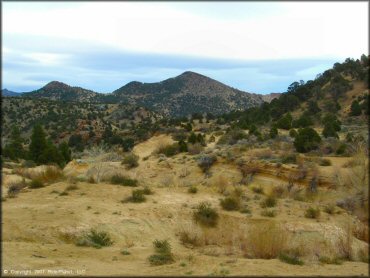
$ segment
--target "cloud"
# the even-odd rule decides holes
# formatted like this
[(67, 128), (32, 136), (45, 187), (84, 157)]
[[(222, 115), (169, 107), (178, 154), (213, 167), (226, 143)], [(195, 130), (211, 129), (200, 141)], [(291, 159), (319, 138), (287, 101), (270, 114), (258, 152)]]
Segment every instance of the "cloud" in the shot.
[(166, 54), (187, 55), (218, 58), (251, 59), (276, 59), (297, 58), (358, 56), (368, 50), (368, 40), (367, 12), (368, 2), (296, 3), (215, 3), (113, 2), (69, 3), (65, 5), (50, 3), (45, 7), (41, 8), (44, 3), (22, 3), (22, 7), (6, 1), (3, 6), (3, 34), (27, 34), (83, 40), (102, 43), (125, 50)]
[(25, 91), (35, 89), (52, 80), (56, 80), (102, 92), (109, 92), (133, 80), (155, 82), (178, 75), (187, 70), (193, 70), (242, 90), (263, 93), (284, 91), (292, 81), (312, 79), (317, 74), (348, 57), (357, 58), (368, 50), (367, 2), (325, 3), (304, 2), (300, 3), (281, 2), (277, 3), (235, 2), (230, 3), (188, 2), (76, 2), (28, 3), (4, 2), (3, 7), (3, 85), (16, 91)]
[[(220, 59), (168, 54), (159, 54), (125, 51), (104, 45), (90, 44), (82, 41), (67, 39), (54, 39), (53, 43), (60, 47), (54, 47), (46, 37), (40, 37), (12, 35), (7, 37), (4, 44), (9, 51), (4, 52), (3, 74), (4, 86), (17, 91), (25, 91), (35, 89), (52, 80), (58, 80), (75, 86), (79, 86), (105, 93), (110, 92), (133, 80), (144, 82), (157, 82), (178, 75), (187, 70), (195, 71), (225, 83), (236, 88), (250, 92), (263, 93), (283, 91), (294, 81), (301, 79), (305, 80), (314, 78), (317, 74), (332, 66), (338, 60), (332, 59), (292, 59), (264, 60), (260, 61), (250, 60)], [(38, 42), (37, 47), (30, 45), (26, 49), (23, 41), (34, 41)], [(35, 52), (39, 48), (44, 49), (44, 53)]]

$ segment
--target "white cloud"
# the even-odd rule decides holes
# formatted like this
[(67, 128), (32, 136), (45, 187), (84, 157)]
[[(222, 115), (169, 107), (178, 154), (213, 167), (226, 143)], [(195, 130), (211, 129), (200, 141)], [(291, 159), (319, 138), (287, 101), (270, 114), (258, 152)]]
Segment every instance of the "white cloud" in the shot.
[[(4, 2), (3, 7), (3, 31), (6, 42), (6, 34), (31, 34), (52, 37), (79, 39), (104, 44), (127, 50), (157, 53), (194, 55), (208, 57), (247, 59), (268, 59), (316, 57), (356, 57), (368, 51), (368, 28), (367, 24), (368, 10), (368, 2), (291, 2), (269, 3), (278, 10), (274, 13), (271, 8), (265, 14), (255, 7), (266, 6), (267, 3), (229, 3), (229, 7), (235, 7), (238, 11), (237, 16), (211, 16), (213, 6), (225, 7), (225, 3), (201, 3), (198, 10), (197, 3), (189, 3), (189, 8), (184, 8), (185, 3), (125, 2), (59, 3), (39, 3), (35, 2), (25, 3), (16, 3)], [(210, 5), (209, 15), (205, 8), (206, 4)], [(252, 16), (255, 10), (258, 16)], [(231, 8), (225, 12), (232, 12)], [(50, 58), (40, 57), (45, 60)]]

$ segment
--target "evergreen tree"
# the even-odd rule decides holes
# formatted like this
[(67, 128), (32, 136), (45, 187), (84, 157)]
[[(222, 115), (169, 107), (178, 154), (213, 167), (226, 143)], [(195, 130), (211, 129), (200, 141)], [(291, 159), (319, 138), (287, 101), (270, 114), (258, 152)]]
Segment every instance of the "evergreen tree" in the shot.
[(64, 159), (65, 163), (69, 163), (67, 162), (71, 161), (71, 152), (67, 143), (65, 142), (64, 142), (59, 145), (59, 151), (62, 155)]
[(13, 160), (15, 160), (19, 158), (25, 158), (26, 154), (26, 153), (23, 147), (23, 139), (21, 138), (19, 129), (15, 126), (12, 129), (10, 136), (10, 143), (6, 145), (3, 151), (3, 155)]
[(41, 156), (45, 150), (47, 146), (46, 137), (45, 138), (45, 133), (41, 125), (38, 124), (34, 126), (31, 137), (31, 142), (29, 146), (29, 155), (30, 159), (34, 161), (35, 163), (40, 164), (41, 162)]
[(195, 144), (197, 142), (197, 138), (194, 132), (192, 132), (188, 138), (188, 142), (192, 144)]
[(357, 116), (361, 115), (362, 111), (361, 112), (361, 107), (358, 101), (356, 100), (354, 100), (351, 105), (351, 109), (350, 116)]
[(306, 128), (299, 129), (294, 141), (294, 145), (297, 151), (303, 153), (316, 149), (321, 141), (321, 137), (319, 135), (314, 129), (308, 127)]
[(63, 156), (56, 146), (50, 141), (52, 140), (48, 140), (46, 144), (46, 148), (44, 149), (42, 153), (39, 157), (38, 163), (43, 164), (53, 163), (57, 164), (61, 167), (63, 167), (65, 164), (65, 160)]
[(187, 152), (188, 150), (188, 148), (186, 142), (182, 140), (181, 139), (178, 143), (179, 147), (179, 151), (182, 152)]
[(273, 139), (277, 137), (278, 133), (278, 131), (276, 127), (274, 126), (272, 127), (271, 128), (269, 134), (271, 139)]

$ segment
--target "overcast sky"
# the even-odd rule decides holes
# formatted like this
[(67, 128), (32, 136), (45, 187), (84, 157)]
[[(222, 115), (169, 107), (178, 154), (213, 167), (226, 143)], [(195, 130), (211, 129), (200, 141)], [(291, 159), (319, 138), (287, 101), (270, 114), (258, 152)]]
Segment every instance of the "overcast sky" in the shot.
[(361, 54), (368, 54), (368, 1), (360, 2), (230, 2), (97, 2), (2, 2), (3, 62), (2, 69), (3, 87), (16, 91), (28, 91), (39, 88), (49, 82), (55, 80), (105, 93), (110, 92), (133, 80), (144, 82), (157, 82), (180, 74), (185, 71), (190, 70), (206, 75), (238, 89), (258, 93), (283, 92), (292, 81), (313, 79), (316, 75), (348, 57), (359, 58)]

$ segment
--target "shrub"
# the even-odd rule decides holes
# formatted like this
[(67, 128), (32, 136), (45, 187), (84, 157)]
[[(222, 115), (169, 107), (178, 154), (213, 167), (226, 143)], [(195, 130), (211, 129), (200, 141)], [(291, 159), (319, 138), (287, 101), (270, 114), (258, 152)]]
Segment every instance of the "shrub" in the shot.
[(119, 185), (132, 187), (136, 187), (138, 185), (138, 181), (134, 179), (129, 178), (121, 175), (114, 175), (113, 177), (112, 175), (110, 182), (113, 184)]
[(248, 241), (249, 249), (252, 254), (248, 254), (254, 258), (269, 259), (276, 258), (285, 248), (287, 244), (287, 234), (282, 228), (272, 221), (266, 222), (260, 222), (251, 227), (248, 233)]
[(55, 182), (63, 177), (63, 173), (59, 167), (53, 166), (46, 166), (44, 171), (37, 175), (36, 176), (35, 178), (43, 182), (44, 183), (51, 183)]
[(179, 154), (179, 147), (178, 143), (173, 143), (175, 144), (167, 145), (162, 145), (158, 147), (157, 152), (159, 154), (163, 154), (168, 157), (170, 157), (176, 155), (178, 152)]
[(333, 205), (326, 205), (324, 209), (325, 212), (329, 214), (334, 214), (335, 212), (335, 206)]
[(263, 210), (261, 213), (261, 216), (268, 217), (275, 217), (276, 215), (276, 211), (272, 210), (265, 210), (267, 209)]
[(266, 208), (269, 207), (267, 208), (275, 207), (277, 202), (276, 198), (272, 196), (268, 196), (267, 198), (266, 196), (266, 199), (262, 201), (260, 205), (261, 205), (262, 208)]
[(89, 232), (85, 233), (77, 239), (76, 245), (79, 246), (87, 246), (97, 248), (99, 248), (107, 246), (111, 246), (113, 243), (108, 233), (103, 231), (97, 231), (93, 229), (92, 228)]
[(200, 143), (197, 143), (193, 144), (189, 144), (188, 147), (188, 153), (192, 155), (194, 155), (198, 154), (202, 152), (204, 148)]
[(264, 194), (264, 191), (262, 187), (260, 186), (256, 187), (253, 187), (251, 188), (254, 193), (260, 194)]
[(239, 210), (240, 208), (240, 199), (236, 197), (227, 197), (223, 199), (220, 202), (221, 205), (224, 210), (231, 211)]
[(298, 130), (298, 133), (294, 141), (294, 145), (297, 151), (303, 153), (316, 149), (321, 141), (321, 137), (320, 136), (314, 129), (307, 127), (308, 128), (303, 128)]
[(146, 195), (152, 195), (153, 193), (153, 191), (147, 186), (145, 186), (142, 190), (143, 194)]
[(27, 186), (27, 185), (24, 179), (22, 181), (10, 183), (8, 187), (7, 195), (9, 198), (13, 198), (20, 193), (21, 190)]
[(131, 198), (130, 200), (135, 203), (137, 203), (144, 202), (146, 199), (144, 195), (144, 194), (143, 190), (134, 190), (133, 189)]
[(279, 256), (279, 260), (286, 263), (296, 265), (303, 265), (304, 263), (299, 257), (293, 254), (283, 253), (282, 252)]
[(241, 213), (250, 214), (252, 213), (251, 209), (246, 206), (240, 209), (240, 211)]
[(297, 162), (297, 155), (295, 154), (289, 154), (284, 156), (283, 156), (281, 160), (282, 163), (285, 164), (296, 164)]
[(347, 146), (348, 145), (341, 143), (343, 144), (340, 144), (336, 151), (336, 154), (339, 155), (343, 155), (345, 153)]
[(308, 218), (317, 219), (320, 215), (320, 210), (317, 208), (313, 208), (311, 207), (307, 209), (305, 213), (305, 217)]
[(174, 262), (174, 258), (171, 249), (170, 243), (166, 240), (155, 240), (153, 243), (155, 250), (155, 254), (151, 255), (148, 259), (151, 265), (161, 265), (168, 264)]
[(35, 179), (31, 181), (29, 185), (29, 188), (35, 189), (44, 187), (45, 186), (43, 182), (42, 181), (38, 179)]
[(215, 227), (217, 224), (219, 216), (217, 212), (214, 208), (212, 208), (210, 204), (206, 202), (201, 202), (198, 206), (196, 211), (194, 212), (193, 217), (196, 223), (198, 223), (204, 226)]
[(193, 185), (189, 187), (188, 192), (189, 193), (193, 194), (197, 193), (198, 190), (196, 186)]
[(122, 255), (130, 255), (131, 253), (127, 250), (125, 249), (120, 252)]
[(294, 129), (290, 129), (289, 134), (290, 137), (295, 138), (298, 134), (296, 130)]
[(139, 165), (138, 161), (139, 157), (136, 155), (132, 153), (127, 155), (126, 155), (123, 160), (121, 164), (124, 165), (126, 165), (126, 169), (131, 169), (137, 167)]
[(203, 155), (198, 158), (198, 165), (202, 170), (204, 173), (208, 173), (209, 170), (213, 164), (217, 161), (217, 157), (213, 155)]
[(320, 164), (318, 165), (323, 166), (331, 166), (332, 164), (330, 160), (328, 159), (321, 159)]

